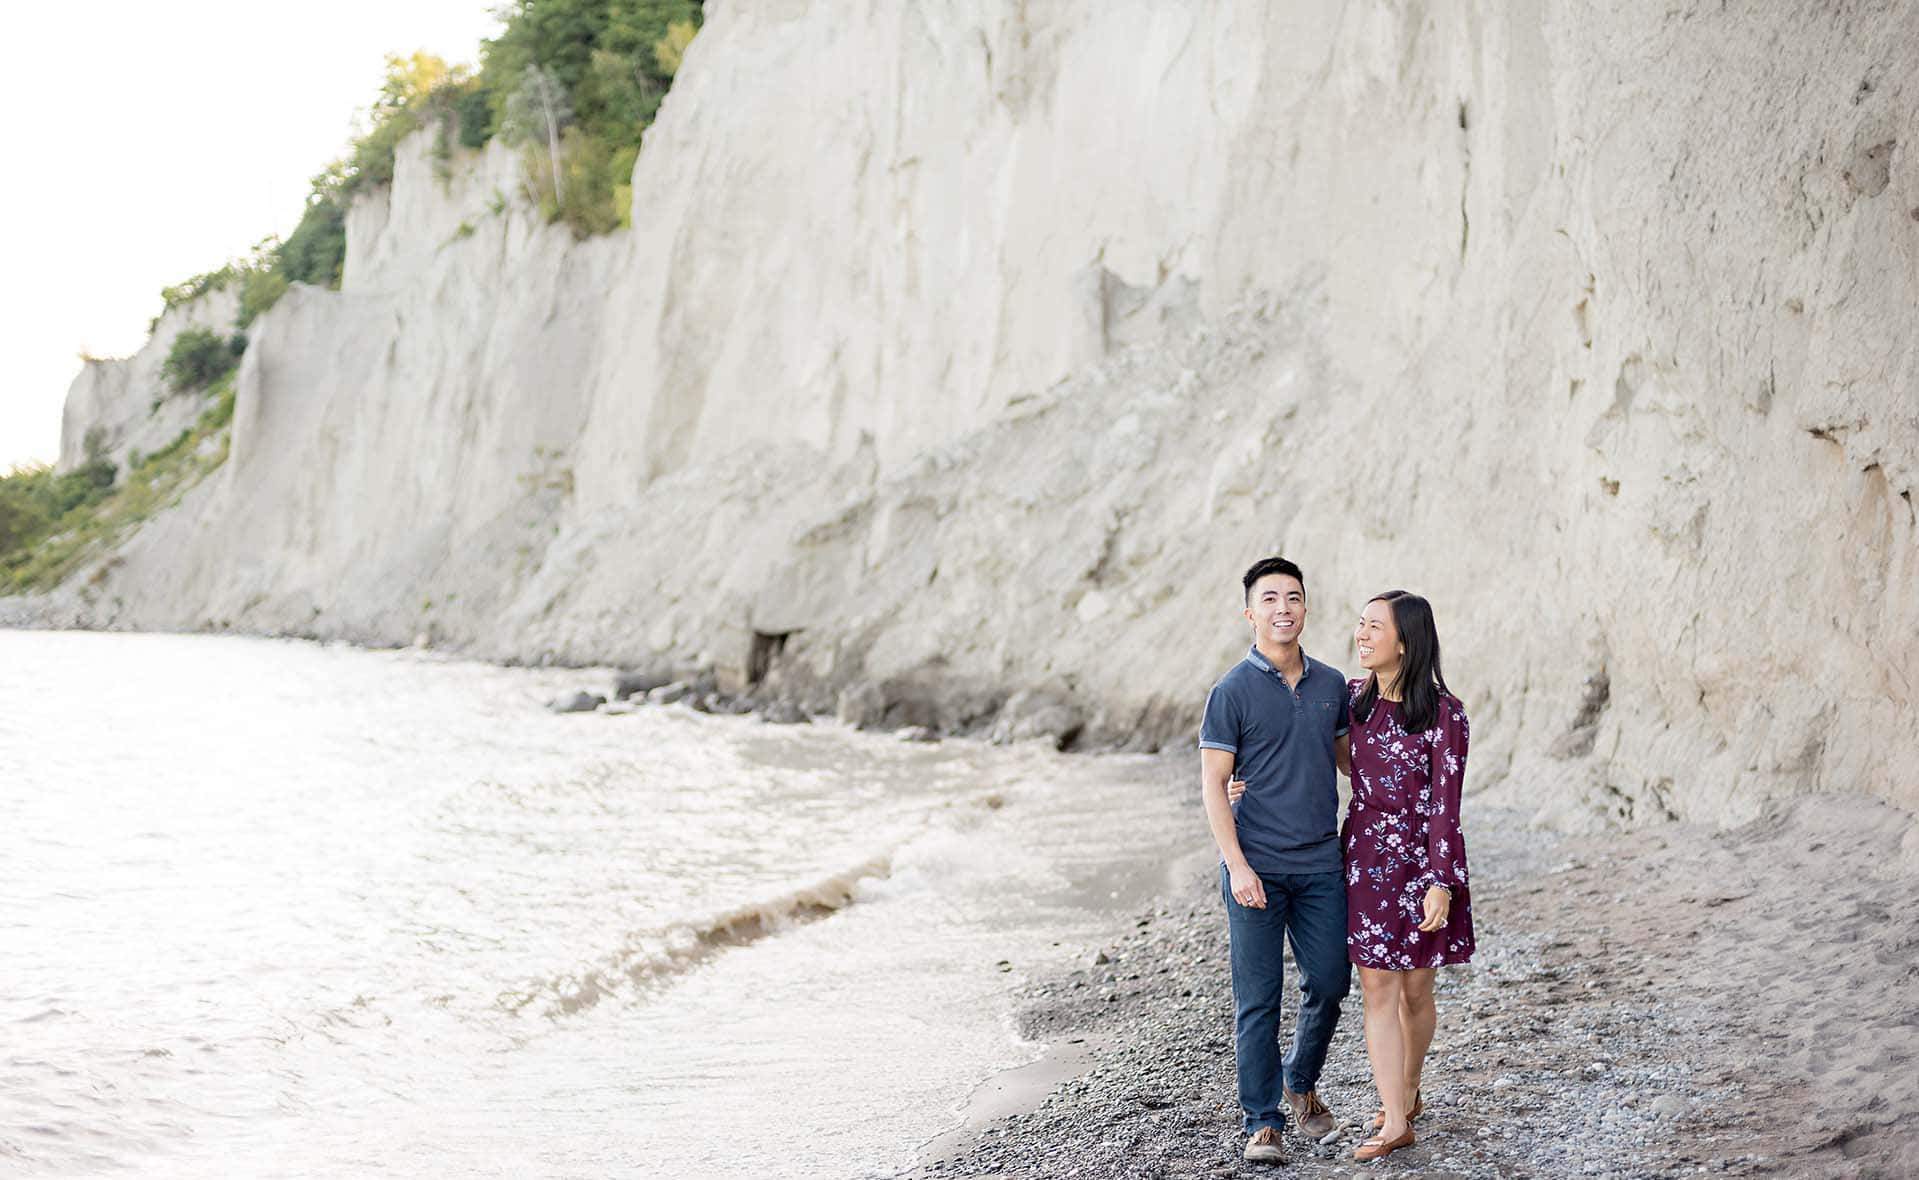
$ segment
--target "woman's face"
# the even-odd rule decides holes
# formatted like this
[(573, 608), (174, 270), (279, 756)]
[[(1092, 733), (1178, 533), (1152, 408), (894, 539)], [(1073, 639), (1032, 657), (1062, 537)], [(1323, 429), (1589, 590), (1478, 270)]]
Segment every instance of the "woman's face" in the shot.
[(1356, 627), (1354, 638), (1361, 666), (1379, 677), (1383, 684), (1389, 685), (1404, 655), (1404, 647), (1396, 628), (1390, 603), (1376, 600), (1367, 604)]

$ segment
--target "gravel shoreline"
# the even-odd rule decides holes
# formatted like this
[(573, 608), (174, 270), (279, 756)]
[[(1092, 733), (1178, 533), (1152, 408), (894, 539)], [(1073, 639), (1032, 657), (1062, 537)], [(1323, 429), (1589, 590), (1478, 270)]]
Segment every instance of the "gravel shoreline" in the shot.
[[(1467, 806), (1479, 948), (1472, 963), (1439, 972), (1439, 1019), (1415, 1146), (1368, 1165), (1350, 1159), (1375, 1104), (1365, 1060), (1357, 985), (1346, 1003), (1320, 1088), (1342, 1127), (1327, 1144), (1287, 1132), (1285, 1168), (1243, 1163), (1234, 1088), (1225, 925), (1213, 872), (1198, 859), (1181, 886), (1137, 918), (1134, 932), (1075, 969), (1025, 985), (1020, 1027), (1027, 1036), (1090, 1065), (1017, 1111), (988, 1117), (936, 1142), (914, 1178), (1004, 1176), (1119, 1178), (1254, 1175), (1352, 1176), (1409, 1171), (1432, 1177), (1672, 1177), (1705, 1174), (1867, 1178), (1919, 1176), (1919, 877), (1898, 868), (1911, 817), (1859, 797), (1829, 796), (1781, 807), (1738, 830), (1669, 825), (1602, 837), (1561, 837), (1528, 829), (1521, 813)], [(1860, 851), (1856, 859), (1837, 854), (1838, 839)]]

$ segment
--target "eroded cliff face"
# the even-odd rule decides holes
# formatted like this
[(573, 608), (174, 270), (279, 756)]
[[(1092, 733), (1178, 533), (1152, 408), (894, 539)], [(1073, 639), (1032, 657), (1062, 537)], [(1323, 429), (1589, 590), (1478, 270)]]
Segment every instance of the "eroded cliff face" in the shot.
[(639, 160), (632, 230), (584, 243), (527, 215), (502, 149), (436, 177), (423, 142), (406, 144), (394, 186), (354, 211), (343, 291), (297, 289), (252, 327), (226, 467), (128, 543), (112, 571), (48, 609), (89, 625), (233, 628), (451, 646), (489, 657), (696, 665), (857, 718), (971, 727), (1069, 715), (1089, 742), (1185, 742), (1208, 684), (1244, 647), (1236, 576), (1254, 556), (1284, 550), (1309, 571), (1308, 650), (1350, 668), (1349, 623), (1368, 594), (1403, 585), (1435, 601), (1452, 681), (1473, 715), (1473, 785), (1566, 822), (1746, 817), (1779, 794), (1858, 790), (1919, 807), (1915, 489), (1919, 452), (1912, 313), (1919, 291), (1919, 6), (1859, 5), (1837, 14), (1693, 6), (1073, 2), (862, 6), (716, 2)]
[(206, 407), (203, 391), (175, 392), (163, 376), (163, 365), (178, 335), (191, 327), (208, 331), (224, 339), (234, 332), (239, 303), (237, 291), (222, 289), (167, 309), (156, 322), (146, 344), (131, 358), (87, 358), (70, 387), (63, 412), (59, 468), (72, 469), (87, 461), (90, 432), (100, 454), (125, 471), (131, 452), (153, 453), (195, 422)]

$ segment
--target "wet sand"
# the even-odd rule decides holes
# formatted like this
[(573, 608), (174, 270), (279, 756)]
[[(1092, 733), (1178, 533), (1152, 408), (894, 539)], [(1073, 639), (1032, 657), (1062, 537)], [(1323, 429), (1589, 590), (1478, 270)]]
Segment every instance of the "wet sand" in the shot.
[(1418, 1144), (1370, 1165), (1350, 1160), (1376, 1103), (1365, 1062), (1357, 986), (1347, 1001), (1320, 1088), (1343, 1127), (1327, 1145), (1287, 1132), (1285, 1168), (1243, 1163), (1233, 1071), (1225, 925), (1209, 855), (1198, 853), (1177, 874), (1183, 883), (1138, 917), (1135, 932), (1067, 973), (1027, 984), (1021, 1025), (1053, 1061), (990, 1081), (967, 1126), (933, 1144), (915, 1177), (1029, 1176), (1124, 1177), (1417, 1174), (1429, 1177), (1670, 1177), (1701, 1174), (1852, 1178), (1919, 1176), (1919, 874), (1912, 870), (1909, 815), (1856, 796), (1799, 799), (1735, 830), (1668, 825), (1591, 838), (1529, 831), (1520, 814), (1467, 807), (1479, 950), (1472, 964), (1439, 972), (1439, 1029), (1426, 1072)]

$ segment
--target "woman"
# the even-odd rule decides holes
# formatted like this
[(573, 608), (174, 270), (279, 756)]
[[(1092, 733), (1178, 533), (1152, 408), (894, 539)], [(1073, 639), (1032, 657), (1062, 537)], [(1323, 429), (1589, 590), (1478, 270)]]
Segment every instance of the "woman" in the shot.
[(1469, 731), (1462, 704), (1447, 689), (1441, 672), (1439, 643), (1430, 606), (1423, 597), (1395, 589), (1368, 601), (1353, 637), (1367, 677), (1347, 683), (1352, 706), (1349, 767), (1353, 791), (1341, 837), (1348, 901), (1348, 952), (1360, 975), (1367, 1049), (1381, 1106), (1374, 1134), (1355, 1149), (1355, 1160), (1372, 1160), (1415, 1142), (1411, 1121), (1423, 1111), (1419, 1093), (1422, 1067), (1435, 1030), (1434, 969), (1468, 961), (1474, 948), (1465, 851), (1458, 822)]

